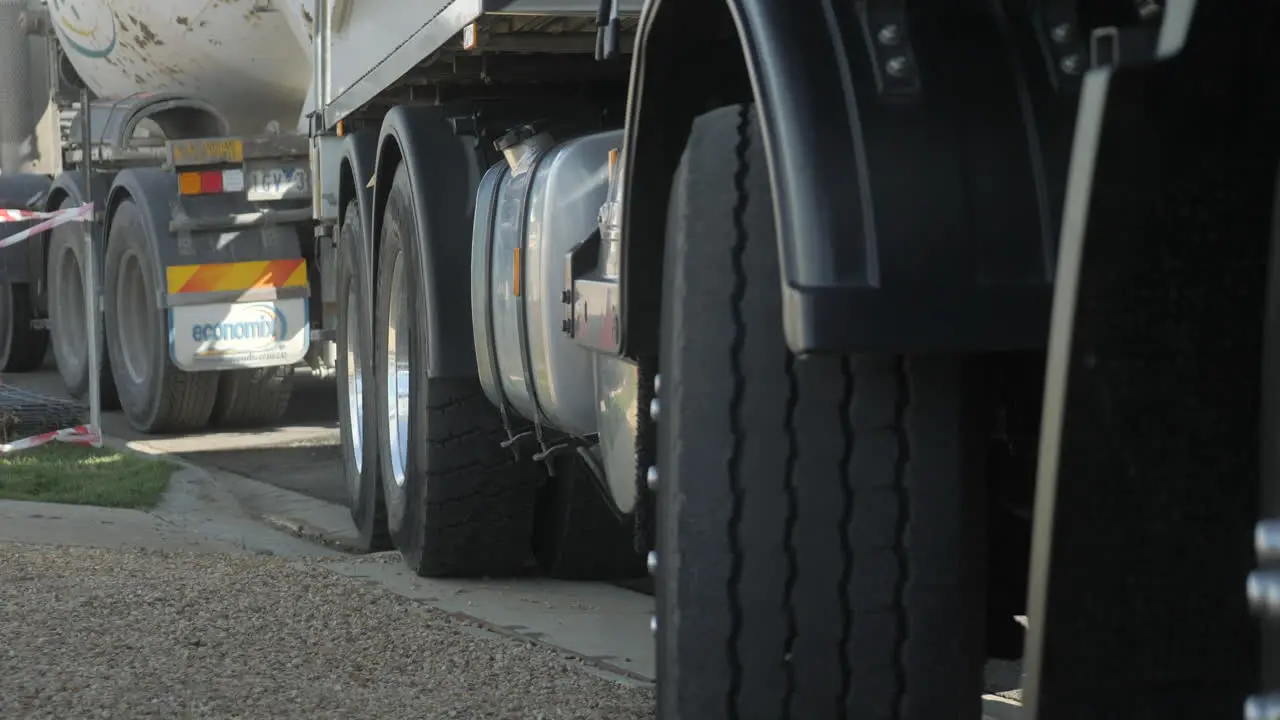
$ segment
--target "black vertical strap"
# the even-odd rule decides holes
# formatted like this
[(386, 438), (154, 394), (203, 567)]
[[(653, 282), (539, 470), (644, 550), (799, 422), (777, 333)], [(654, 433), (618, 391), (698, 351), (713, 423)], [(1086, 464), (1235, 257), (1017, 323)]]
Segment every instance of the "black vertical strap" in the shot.
[(515, 459), (519, 460), (518, 440), (528, 433), (514, 434), (510, 419), (512, 412), (509, 400), (505, 392), (499, 367), (494, 322), (493, 283), (493, 255), (496, 213), (503, 180), (509, 171), (505, 163), (500, 174), (491, 191), (489, 210), (490, 216), (486, 223), (485, 250), (484, 258), (485, 266), (485, 288), (486, 298), (484, 305), (485, 329), (488, 347), (490, 382), (494, 387), (498, 396), (498, 406), (507, 440), (502, 443), (502, 447), (511, 448)]

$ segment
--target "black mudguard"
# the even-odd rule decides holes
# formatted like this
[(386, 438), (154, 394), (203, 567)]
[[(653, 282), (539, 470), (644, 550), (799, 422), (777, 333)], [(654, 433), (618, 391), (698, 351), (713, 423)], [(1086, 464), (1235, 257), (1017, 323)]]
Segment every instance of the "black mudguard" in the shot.
[(916, 10), (902, 26), (901, 45), (917, 74), (905, 89), (876, 74), (886, 57), (874, 36), (875, 23), (858, 18), (854, 3), (805, 3), (770, 0), (654, 0), (643, 17), (637, 42), (628, 119), (623, 281), (624, 353), (634, 357), (654, 352), (659, 283), (668, 186), (693, 116), (706, 110), (711, 90), (691, 87), (707, 33), (727, 7), (741, 45), (764, 132), (778, 223), (787, 341), (794, 351), (965, 350), (1043, 347), (1046, 339), (1060, 206), (1075, 105), (1075, 94), (1058, 86), (1030, 29), (1031, 18), (999, 14), (994, 3), (956, 1)]
[(377, 162), (379, 142), (379, 134), (372, 130), (363, 130), (346, 136), (343, 143), (343, 156), (340, 165), (339, 204), (339, 228), (345, 219), (347, 205), (351, 200), (355, 199), (365, 233), (366, 250), (372, 253), (372, 210), (374, 202), (374, 190), (367, 185), (374, 176)]
[(1257, 623), (1246, 604), (1246, 576), (1256, 565), (1252, 531), (1259, 512), (1259, 477), (1271, 488), (1278, 482), (1275, 436), (1259, 432), (1262, 409), (1276, 407), (1274, 362), (1263, 365), (1268, 256), (1274, 249), (1276, 169), (1280, 159), (1280, 83), (1274, 73), (1257, 71), (1280, 64), (1280, 7), (1198, 1), (1181, 54), (1160, 63), (1097, 73), (1086, 78), (1070, 182), (1047, 371), (1028, 613), (1031, 623), (1025, 658), (1024, 712), (1040, 720), (1079, 718), (1237, 718), (1260, 676)]
[[(269, 226), (237, 229), (230, 243), (225, 240), (226, 232), (216, 230), (172, 232), (169, 225), (180, 205), (176, 175), (153, 167), (122, 170), (115, 178), (106, 197), (106, 211), (101, 228), (110, 228), (115, 210), (125, 198), (132, 199), (152, 231), (162, 267), (296, 258), (303, 257), (298, 234), (291, 226)], [(198, 198), (202, 204), (196, 209), (215, 215), (251, 211), (252, 207), (242, 197), (227, 195)], [(106, 237), (103, 250), (112, 240)], [(156, 298), (167, 302), (167, 297)]]
[[(95, 217), (101, 217), (113, 176), (95, 173), (92, 177), (92, 193), (85, 193), (85, 177), (83, 172), (73, 170), (59, 174), (52, 184), (42, 207), (47, 211), (55, 210), (69, 196), (75, 204), (81, 204), (91, 197), (95, 202)], [(48, 315), (48, 296), (46, 283), (49, 233), (44, 233), (38, 241), (39, 252), (32, 252), (28, 258), (31, 269), (31, 276), (38, 280), (32, 284), (36, 311), (42, 316)], [(104, 265), (102, 261), (105, 249), (102, 245), (103, 225), (95, 220), (93, 228), (95, 245), (98, 249), (97, 269), (100, 273)]]
[(455, 135), (442, 108), (400, 106), (391, 110), (384, 118), (379, 143), (369, 235), (376, 249), (381, 233), (387, 193), (399, 163), (406, 164), (415, 202), (414, 209), (425, 258), (425, 275), (411, 280), (421, 284), (427, 298), (429, 371), (431, 377), (475, 377), (477, 373), (470, 314), (471, 240), (475, 194), (486, 167), (474, 139)]
[[(27, 291), (35, 305), (37, 315), (43, 315), (43, 307), (38, 301), (41, 283), (31, 281), (43, 277), (43, 242), (37, 237), (20, 244), (0, 249), (0, 283), (28, 284)], [(43, 202), (33, 208), (28, 205), (33, 198), (43, 193), (47, 198), (50, 187), (50, 178), (40, 175), (13, 175), (0, 178), (0, 209), (43, 209)], [(30, 227), (31, 222), (0, 224), (0, 239)]]

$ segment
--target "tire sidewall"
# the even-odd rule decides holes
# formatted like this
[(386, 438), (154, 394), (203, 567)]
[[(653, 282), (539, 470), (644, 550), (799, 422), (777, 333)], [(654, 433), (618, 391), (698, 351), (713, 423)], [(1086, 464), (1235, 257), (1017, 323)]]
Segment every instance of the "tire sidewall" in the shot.
[[(407, 226), (404, 222), (412, 207), (409, 192), (400, 183), (402, 174), (407, 174), (402, 164), (387, 200), (380, 236), (375, 324), (376, 341), (373, 350), (376, 372), (374, 393), (377, 410), (376, 429), (378, 460), (389, 531), (397, 547), (404, 553), (414, 546), (410, 493), (413, 482), (414, 448), (421, 443), (409, 443), (405, 467), (405, 483), (403, 487), (396, 485), (392, 454), (390, 412), (388, 346), (391, 303), (399, 300), (391, 296), (394, 266), (399, 262), (403, 278), (412, 275), (405, 246), (411, 241), (414, 230), (411, 218)], [(410, 417), (409, 430), (410, 437), (418, 437), (413, 420), (413, 394), (417, 389), (416, 371), (411, 379)], [(409, 317), (414, 315), (413, 282), (402, 282), (402, 291), (410, 293)], [(417, 365), (412, 353), (414, 343), (410, 340), (411, 368)], [(396, 331), (415, 334), (410, 325)]]
[[(379, 441), (375, 421), (377, 380), (374, 371), (372, 328), (366, 320), (374, 316), (366, 307), (372, 295), (361, 220), (357, 204), (353, 200), (348, 206), (340, 232), (337, 265), (339, 315), (337, 365), (338, 397), (345, 482), (353, 518), (363, 533), (376, 514), (376, 504), (382, 502), (379, 466)], [(360, 467), (357, 467), (350, 422), (348, 346), (354, 342), (361, 361), (363, 414), (360, 419), (362, 439)], [(356, 324), (361, 331), (357, 338), (349, 337), (347, 319), (353, 314), (362, 321)], [(354, 306), (347, 304), (353, 284), (357, 285)]]
[(140, 210), (132, 200), (125, 199), (116, 209), (112, 216), (105, 264), (104, 323), (108, 352), (119, 360), (112, 366), (112, 374), (120, 395), (121, 407), (134, 425), (146, 428), (154, 424), (159, 407), (157, 397), (169, 372), (168, 343), (165, 331), (168, 325), (164, 310), (150, 307), (149, 312), (156, 313), (156, 327), (161, 329), (160, 337), (153, 338), (149, 345), (153, 372), (140, 383), (135, 383), (129, 373), (118, 328), (137, 320), (121, 316), (117, 303), (121, 271), (128, 258), (136, 256), (141, 267), (147, 298), (154, 298), (158, 284), (160, 262), (149, 238)]
[[(64, 227), (51, 232), (47, 269), (49, 306), (50, 337), (57, 366), (68, 392), (75, 397), (84, 397), (88, 390), (89, 378), (87, 348), (85, 354), (79, 357), (69, 357), (58, 340), (60, 335), (71, 332), (84, 333), (83, 327), (68, 328), (69, 318), (63, 317), (64, 303), (69, 302), (69, 295), (62, 284), (64, 263), (74, 263), (77, 277), (81, 278), (81, 293), (88, 293), (88, 288), (83, 285), (83, 260), (81, 243), (76, 241), (73, 229)], [(99, 348), (104, 347), (99, 334)]]

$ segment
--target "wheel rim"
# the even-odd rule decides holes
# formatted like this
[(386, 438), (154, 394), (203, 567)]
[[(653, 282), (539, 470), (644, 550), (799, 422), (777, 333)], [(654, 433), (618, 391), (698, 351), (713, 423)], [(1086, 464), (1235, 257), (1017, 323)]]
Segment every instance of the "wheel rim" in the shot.
[(55, 320), (52, 331), (57, 334), (58, 340), (57, 346), (66, 352), (58, 354), (59, 367), (65, 367), (64, 377), (81, 375), (87, 362), (87, 326), (85, 312), (85, 290), (80, 262), (70, 247), (64, 246), (57, 260), (58, 291), (52, 294)]
[(363, 360), (359, 351), (360, 345), (359, 341), (361, 330), (359, 318), (355, 312), (357, 297), (353, 280), (347, 294), (346, 341), (346, 357), (348, 424), (351, 440), (355, 468), (358, 474), (363, 471), (364, 450), (363, 425), (364, 410), (363, 405)]
[(153, 329), (155, 314), (149, 306), (141, 262), (136, 253), (129, 253), (122, 259), (116, 291), (116, 303), (118, 320), (115, 324), (126, 372), (134, 383), (141, 384), (149, 377), (153, 369), (150, 345), (154, 336)]
[(410, 378), (409, 371), (409, 333), (407, 323), (413, 322), (408, 311), (408, 303), (404, 293), (402, 263), (398, 257), (393, 263), (390, 293), (391, 301), (388, 314), (387, 353), (387, 395), (389, 448), (393, 479), (397, 487), (404, 487), (407, 454)]

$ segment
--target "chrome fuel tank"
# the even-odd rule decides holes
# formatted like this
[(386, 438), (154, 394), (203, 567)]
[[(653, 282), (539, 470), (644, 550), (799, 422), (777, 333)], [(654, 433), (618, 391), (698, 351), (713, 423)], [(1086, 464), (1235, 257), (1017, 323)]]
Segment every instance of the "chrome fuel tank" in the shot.
[(583, 136), (548, 148), (531, 142), (515, 164), (501, 163), (488, 170), (478, 190), (472, 250), (472, 318), (478, 366), (485, 392), (495, 405), (506, 405), (522, 416), (571, 434), (584, 435), (597, 432), (597, 409), (594, 356), (562, 331), (567, 315), (561, 292), (566, 288), (566, 253), (596, 230), (598, 214), (607, 197), (610, 151), (622, 146), (622, 132), (616, 131)]

